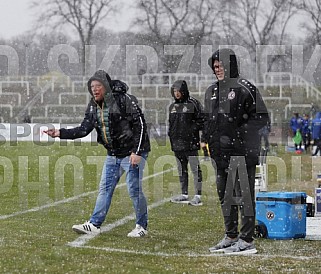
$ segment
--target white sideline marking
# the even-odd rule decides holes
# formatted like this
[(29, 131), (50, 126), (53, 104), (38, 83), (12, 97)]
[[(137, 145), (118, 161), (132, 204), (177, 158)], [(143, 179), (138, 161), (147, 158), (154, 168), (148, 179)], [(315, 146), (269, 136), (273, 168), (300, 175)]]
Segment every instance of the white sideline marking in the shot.
[(100, 250), (108, 252), (114, 252), (131, 254), (144, 255), (150, 256), (173, 257), (179, 257), (183, 256), (190, 257), (217, 257), (236, 256), (257, 257), (270, 259), (273, 258), (285, 258), (289, 259), (302, 260), (321, 259), (321, 256), (315, 256), (307, 257), (303, 256), (285, 255), (280, 255), (258, 254), (247, 254), (235, 255), (220, 253), (215, 254), (211, 253), (207, 254), (187, 253), (171, 253), (157, 252), (141, 251), (122, 249), (113, 248), (105, 247), (83, 246), (78, 246), (81, 248)]
[[(41, 210), (59, 205), (77, 200), (80, 198), (88, 196), (97, 193), (97, 190), (89, 192), (88, 192), (75, 196), (65, 199), (57, 201), (56, 202), (37, 207), (32, 208), (27, 210), (21, 211), (6, 215), (0, 215), (0, 220), (8, 219), (9, 218), (28, 213), (32, 212), (36, 212)], [(176, 168), (172, 168), (161, 172), (159, 172), (155, 174), (147, 176), (143, 178), (143, 181), (148, 179), (171, 171), (175, 169)], [(126, 182), (116, 186), (116, 188), (120, 188), (121, 187), (126, 186)]]
[(22, 214), (39, 211), (43, 209), (49, 208), (57, 205), (70, 202), (78, 199), (84, 197), (88, 196), (98, 191), (90, 191), (92, 192), (83, 193), (77, 196), (74, 196), (66, 199), (60, 200), (56, 202), (38, 207), (33, 208), (23, 211), (16, 212), (8, 215), (4, 215), (0, 216), (0, 220), (8, 219), (8, 218), (17, 216)]
[[(135, 219), (136, 218), (134, 212), (133, 214), (126, 216), (123, 218), (115, 222), (102, 227), (101, 228), (101, 233), (107, 232), (117, 227), (125, 224), (130, 221)], [(94, 238), (100, 234), (84, 234), (72, 242), (68, 243), (67, 245), (74, 247), (81, 247), (85, 245), (88, 241)], [(170, 198), (167, 198), (160, 201), (154, 203), (149, 206), (148, 205), (148, 210), (155, 208), (162, 205), (163, 204), (170, 201)]]

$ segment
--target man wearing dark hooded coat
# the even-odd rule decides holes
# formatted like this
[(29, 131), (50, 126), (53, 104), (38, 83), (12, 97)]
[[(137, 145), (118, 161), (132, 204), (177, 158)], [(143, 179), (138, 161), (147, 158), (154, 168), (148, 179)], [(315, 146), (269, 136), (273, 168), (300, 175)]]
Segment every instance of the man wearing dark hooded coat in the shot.
[[(204, 118), (203, 108), (200, 102), (196, 99), (190, 96), (186, 81), (182, 80), (178, 80), (171, 86), (171, 94), (175, 101), (169, 106), (169, 127), (168, 134), (170, 139), (172, 151), (174, 152), (177, 162), (179, 175), (179, 179), (181, 187), (181, 194), (171, 199), (171, 202), (178, 203), (187, 203), (194, 206), (201, 206), (202, 204), (201, 198), (202, 190), (202, 173), (198, 158), (198, 151), (200, 148), (200, 132), (203, 128)], [(193, 199), (189, 202), (188, 193), (188, 162), (190, 165), (194, 179), (194, 187), (195, 195)]]
[(123, 173), (126, 173), (126, 182), (129, 195), (132, 201), (136, 217), (136, 224), (134, 229), (126, 235), (129, 237), (142, 237), (148, 234), (147, 228), (148, 222), (147, 202), (143, 191), (142, 182), (143, 172), (150, 148), (150, 143), (145, 120), (142, 111), (138, 105), (137, 99), (133, 95), (127, 94), (128, 86), (123, 82), (119, 80), (111, 80), (109, 74), (102, 70), (98, 70), (89, 80), (87, 84), (88, 90), (92, 97), (87, 107), (84, 118), (80, 126), (73, 128), (48, 129), (45, 133), (54, 138), (58, 137), (61, 139), (74, 139), (86, 136), (95, 129), (97, 133), (97, 142), (103, 145), (107, 151), (107, 156), (104, 163), (98, 193), (94, 210), (89, 220), (82, 224), (73, 225), (72, 229), (79, 234), (97, 234), (101, 233), (101, 225), (105, 220), (109, 211), (114, 191)]
[[(230, 49), (220, 49), (212, 55), (208, 62), (218, 81), (206, 89), (204, 108), (205, 118), (202, 141), (202, 146), (208, 144), (213, 165), (217, 172), (216, 177), (217, 190), (224, 218), (225, 236), (217, 245), (209, 248), (209, 252), (221, 252), (235, 254), (249, 254), (257, 252), (253, 239), (255, 224), (255, 175), (260, 149), (259, 129), (269, 124), (269, 116), (265, 105), (257, 88), (247, 80), (240, 77), (235, 53)], [(239, 210), (241, 214), (241, 222), (240, 231), (238, 230)]]

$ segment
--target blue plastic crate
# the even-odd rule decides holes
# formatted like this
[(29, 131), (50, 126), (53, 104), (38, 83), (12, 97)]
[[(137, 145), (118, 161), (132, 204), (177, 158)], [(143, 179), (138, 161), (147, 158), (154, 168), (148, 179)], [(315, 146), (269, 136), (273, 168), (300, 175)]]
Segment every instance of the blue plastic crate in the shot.
[(274, 239), (286, 239), (305, 238), (306, 234), (306, 193), (302, 192), (258, 192), (256, 198), (256, 218), (258, 222), (258, 225), (264, 225), (267, 230), (267, 238)]

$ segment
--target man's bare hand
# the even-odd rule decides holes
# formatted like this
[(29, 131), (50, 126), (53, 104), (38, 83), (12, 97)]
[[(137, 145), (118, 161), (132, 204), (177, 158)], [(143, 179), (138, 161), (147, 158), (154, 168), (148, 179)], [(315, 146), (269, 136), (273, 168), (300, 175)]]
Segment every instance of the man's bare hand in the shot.
[(130, 156), (129, 160), (132, 166), (133, 165), (137, 165), (139, 164), (141, 160), (141, 156), (138, 155), (134, 153), (133, 152)]
[(42, 132), (48, 135), (53, 138), (58, 137), (60, 137), (60, 130), (58, 129), (47, 129), (49, 130), (45, 130)]
[(201, 148), (207, 147), (206, 146), (207, 144), (203, 142), (200, 143)]

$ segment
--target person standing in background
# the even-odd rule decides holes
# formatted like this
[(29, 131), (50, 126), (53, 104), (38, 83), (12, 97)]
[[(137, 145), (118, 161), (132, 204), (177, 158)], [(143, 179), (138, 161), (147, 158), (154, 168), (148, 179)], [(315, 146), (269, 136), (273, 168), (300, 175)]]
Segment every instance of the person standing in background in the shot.
[[(295, 137), (298, 131), (301, 135), (302, 123), (302, 117), (298, 114), (300, 113), (293, 113), (293, 115), (290, 121), (290, 126), (292, 133), (292, 137)], [(302, 142), (298, 143), (294, 143), (295, 147), (295, 150), (300, 150), (301, 148)]]
[[(197, 100), (189, 95), (188, 87), (186, 81), (182, 80), (176, 80), (171, 88), (171, 94), (175, 101), (169, 106), (169, 126), (168, 135), (170, 139), (171, 148), (175, 155), (177, 161), (181, 191), (180, 195), (171, 199), (171, 202), (176, 203), (188, 203), (194, 206), (198, 206), (202, 205), (201, 199), (202, 189), (202, 173), (199, 162), (198, 155), (198, 151), (200, 148), (200, 131), (203, 129), (204, 117), (203, 109), (201, 103)], [(193, 174), (195, 195), (193, 199), (189, 202), (188, 195), (188, 163), (189, 163)]]
[(316, 148), (315, 152), (311, 155), (313, 156), (317, 156), (321, 150), (321, 112), (317, 112), (315, 117), (312, 121), (311, 125), (312, 137), (314, 145)]
[(310, 145), (311, 139), (311, 131), (310, 120), (309, 115), (305, 114), (303, 114), (302, 125), (302, 138), (305, 152), (307, 153)]

